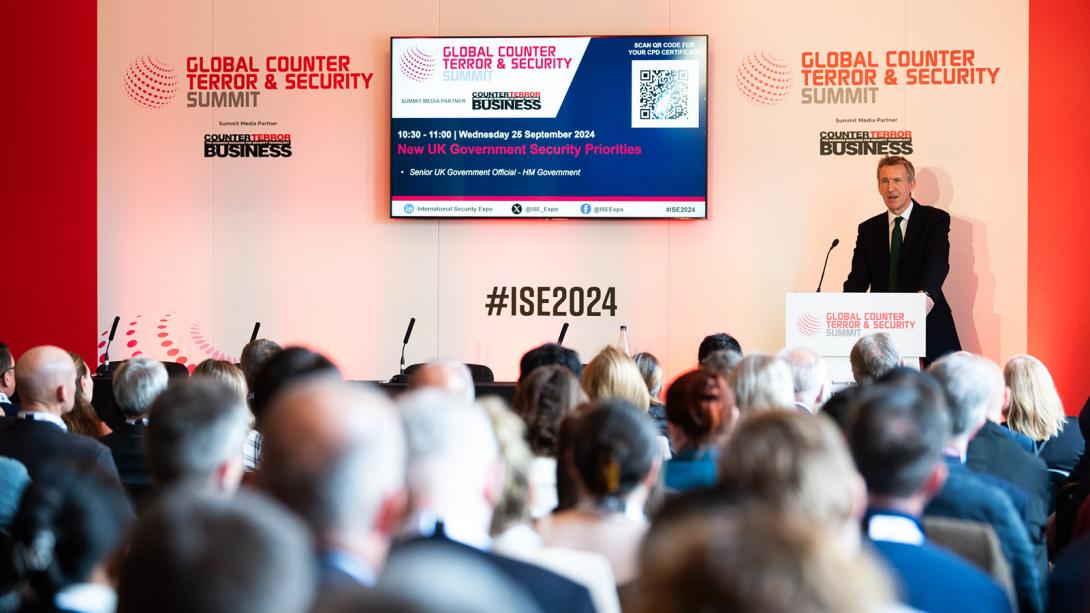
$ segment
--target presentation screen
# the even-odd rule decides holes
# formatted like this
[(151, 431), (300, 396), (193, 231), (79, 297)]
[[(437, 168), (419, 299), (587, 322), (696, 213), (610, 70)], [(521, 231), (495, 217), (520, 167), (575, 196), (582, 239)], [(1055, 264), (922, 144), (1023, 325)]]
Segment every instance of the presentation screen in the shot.
[(707, 218), (707, 36), (391, 38), (391, 218), (567, 218), (572, 219)]

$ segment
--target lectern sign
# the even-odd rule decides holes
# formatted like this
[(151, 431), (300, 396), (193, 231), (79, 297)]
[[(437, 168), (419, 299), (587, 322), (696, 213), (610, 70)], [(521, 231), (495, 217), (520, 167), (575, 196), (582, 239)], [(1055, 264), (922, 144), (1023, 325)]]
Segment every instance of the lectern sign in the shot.
[(786, 296), (786, 345), (790, 347), (806, 346), (825, 356), (847, 356), (859, 337), (879, 332), (887, 333), (893, 338), (903, 356), (925, 356), (925, 297), (917, 293), (866, 294), (852, 293), (791, 293)]

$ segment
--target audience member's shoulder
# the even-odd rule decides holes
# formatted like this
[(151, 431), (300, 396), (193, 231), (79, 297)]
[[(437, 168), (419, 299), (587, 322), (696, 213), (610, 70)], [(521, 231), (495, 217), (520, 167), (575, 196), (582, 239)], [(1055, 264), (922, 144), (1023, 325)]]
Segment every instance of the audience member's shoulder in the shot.
[(1001, 587), (985, 574), (953, 554), (930, 544), (918, 545), (885, 541), (874, 541), (874, 546), (887, 560), (899, 575), (907, 604), (922, 610), (933, 611), (1009, 611), (1011, 603)]

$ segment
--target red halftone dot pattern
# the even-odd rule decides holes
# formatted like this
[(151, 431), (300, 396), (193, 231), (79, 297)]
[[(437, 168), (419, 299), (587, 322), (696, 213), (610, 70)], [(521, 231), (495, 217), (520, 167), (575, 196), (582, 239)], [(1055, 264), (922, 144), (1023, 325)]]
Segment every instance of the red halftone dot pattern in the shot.
[(135, 334), (135, 330), (134, 329), (130, 329), (125, 332), (126, 336), (131, 336)]
[(101, 354), (103, 355), (99, 355), (99, 357), (98, 361), (100, 364), (104, 364), (106, 360), (106, 358), (105, 354)]
[(739, 63), (736, 75), (736, 81), (738, 89), (749, 101), (762, 106), (769, 106), (777, 104), (783, 101), (791, 91), (793, 76), (788, 63), (762, 51), (758, 51), (747, 56)]
[(157, 329), (165, 329), (168, 327), (165, 325), (161, 324), (157, 326)]
[(143, 354), (143, 352), (141, 351), (134, 351), (136, 352), (132, 352), (131, 357), (135, 358)]
[(178, 75), (173, 66), (148, 56), (143, 56), (130, 63), (124, 79), (124, 89), (132, 101), (145, 108), (152, 109), (159, 109), (173, 100), (178, 88)]
[(187, 357), (183, 356), (176, 358), (175, 362), (181, 364), (186, 364), (188, 360), (187, 361)]
[(180, 351), (179, 349), (175, 348), (171, 349), (167, 352), (168, 357), (172, 357), (177, 356)]
[(161, 342), (161, 346), (164, 347), (169, 347), (173, 345), (173, 341), (169, 340), (165, 340)]
[(216, 348), (212, 342), (204, 337), (201, 331), (200, 322), (196, 322), (190, 326), (190, 338), (193, 342), (205, 356), (214, 359), (219, 359), (233, 362), (237, 362), (234, 356), (227, 354)]
[(135, 340), (131, 340), (127, 342), (127, 347), (131, 348), (136, 346), (137, 345), (137, 341)]
[(135, 326), (139, 323), (137, 321), (133, 321), (128, 324), (131, 326)]
[(156, 335), (160, 338), (165, 338), (169, 336), (168, 333), (164, 332), (163, 332)]
[(101, 349), (105, 347), (107, 343), (107, 341), (100, 341), (98, 344), (98, 348)]

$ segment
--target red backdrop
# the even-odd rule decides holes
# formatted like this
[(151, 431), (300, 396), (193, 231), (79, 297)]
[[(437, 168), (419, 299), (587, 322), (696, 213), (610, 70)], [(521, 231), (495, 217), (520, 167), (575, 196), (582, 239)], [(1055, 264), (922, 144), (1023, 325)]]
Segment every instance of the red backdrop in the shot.
[[(74, 349), (93, 360), (97, 334), (96, 233), (96, 60), (97, 8), (95, 3), (66, 0), (59, 3), (15, 3), (9, 9), (19, 32), (4, 41), (12, 94), (4, 97), (5, 114), (9, 119), (5, 173), (7, 191), (2, 218), (5, 248), (0, 305), (0, 337), (18, 353), (35, 344), (51, 343)], [(1031, 0), (1029, 20), (1029, 211), (1028, 348), (1051, 368), (1069, 412), (1076, 413), (1090, 393), (1090, 316), (1090, 256), (1086, 256), (1090, 219), (1081, 180), (1086, 167), (1080, 144), (1090, 133), (1084, 114), (1090, 91), (1090, 6), (1083, 0)]]

